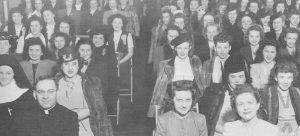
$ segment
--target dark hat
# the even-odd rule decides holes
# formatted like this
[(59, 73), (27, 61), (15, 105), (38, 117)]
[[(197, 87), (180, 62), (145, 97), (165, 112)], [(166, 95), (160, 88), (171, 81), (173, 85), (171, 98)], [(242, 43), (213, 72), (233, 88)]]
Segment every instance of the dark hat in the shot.
[(224, 73), (228, 73), (228, 74), (232, 73), (236, 73), (242, 71), (246, 71), (246, 64), (244, 60), (242, 55), (240, 54), (233, 54), (235, 55), (230, 55), (228, 59), (226, 61), (224, 65)]
[(271, 22), (276, 19), (285, 15), (281, 12), (277, 12), (272, 15), (270, 21), (271, 19)]
[(58, 55), (59, 53), (59, 62), (63, 63), (65, 62), (69, 62), (80, 58), (80, 57), (79, 53), (74, 49), (76, 48), (65, 46), (67, 47), (65, 47), (60, 50), (59, 49)]
[(298, 10), (291, 10), (289, 13), (289, 17), (293, 15), (300, 15), (300, 11)]
[(236, 3), (229, 3), (226, 9), (227, 12), (234, 11), (232, 10), (237, 10), (238, 8), (238, 7)]
[(9, 55), (0, 55), (0, 66), (4, 66), (5, 65), (11, 67), (15, 73), (17, 70), (18, 65), (19, 67), (19, 62), (13, 57)]
[[(243, 57), (239, 52), (238, 54), (234, 54), (229, 56), (229, 58), (225, 61), (223, 74), (222, 75), (222, 80), (224, 83), (228, 83), (228, 78), (229, 74), (244, 71), (246, 75), (247, 75), (247, 67), (246, 63), (243, 58)], [(247, 80), (247, 76), (246, 77)]]
[(8, 66), (12, 68), (14, 72), (14, 78), (17, 84), (20, 88), (30, 88), (31, 86), (22, 68), (17, 59), (16, 60), (13, 56), (5, 54), (4, 55), (0, 55), (0, 66)]
[(263, 8), (264, 9), (260, 9), (257, 14), (258, 18), (263, 18), (267, 16), (271, 16), (272, 14), (271, 10), (267, 10)]
[(19, 38), (15, 35), (10, 34), (7, 32), (0, 32), (0, 40), (9, 40), (16, 39)]
[(36, 45), (45, 46), (42, 40), (38, 37), (31, 37), (33, 38), (26, 39), (25, 42), (25, 46), (29, 46), (27, 47), (34, 45)]
[(188, 34), (180, 34), (179, 36), (172, 40), (170, 44), (175, 47), (176, 47), (181, 44), (185, 42), (190, 42), (190, 35)]

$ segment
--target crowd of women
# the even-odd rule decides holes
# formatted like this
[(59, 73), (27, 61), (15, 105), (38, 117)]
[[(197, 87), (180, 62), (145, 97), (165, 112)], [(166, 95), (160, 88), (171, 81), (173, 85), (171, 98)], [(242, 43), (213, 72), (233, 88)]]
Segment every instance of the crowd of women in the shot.
[[(156, 6), (156, 10), (150, 13), (158, 13), (159, 19), (152, 21), (158, 24), (151, 29), (151, 42), (147, 61), (152, 67), (156, 80), (147, 116), (156, 120), (155, 136), (238, 136), (242, 135), (253, 136), (300, 136), (300, 90), (296, 87), (300, 86), (298, 72), (300, 68), (300, 47), (299, 42), (300, 32), (300, 0), (158, 0), (151, 3)], [(49, 75), (53, 76), (58, 86), (57, 102), (78, 114), (79, 136), (109, 136), (114, 135), (112, 125), (107, 114), (115, 114), (119, 90), (121, 86), (129, 87), (129, 81), (126, 75), (130, 72), (131, 59), (134, 53), (134, 47), (140, 35), (141, 21), (146, 9), (151, 10), (150, 6), (141, 8), (132, 0), (46, 0), (24, 0), (19, 6), (10, 10), (8, 23), (0, 25), (0, 135), (7, 133), (15, 117), (34, 107), (35, 98), (31, 95), (40, 77)]]

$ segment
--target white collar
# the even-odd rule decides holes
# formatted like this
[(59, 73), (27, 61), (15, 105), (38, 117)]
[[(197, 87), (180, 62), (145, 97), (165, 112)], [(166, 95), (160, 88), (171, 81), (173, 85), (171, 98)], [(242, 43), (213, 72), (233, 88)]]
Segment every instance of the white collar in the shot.
[(93, 15), (94, 15), (94, 13), (98, 10), (96, 9), (92, 9), (94, 10), (90, 9), (90, 14)]
[(1, 92), (0, 99), (0, 103), (12, 102), (13, 101), (17, 99), (29, 89), (23, 89), (18, 87), (14, 79), (12, 82), (5, 86), (0, 86), (0, 94)]

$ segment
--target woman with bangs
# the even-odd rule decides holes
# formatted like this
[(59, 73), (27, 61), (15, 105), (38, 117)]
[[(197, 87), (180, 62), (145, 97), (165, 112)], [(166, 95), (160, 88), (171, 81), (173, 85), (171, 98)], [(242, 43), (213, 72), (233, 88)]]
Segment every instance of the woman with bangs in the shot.
[(295, 84), (298, 75), (298, 71), (296, 66), (294, 62), (287, 60), (283, 59), (275, 64), (274, 68), (271, 70), (270, 81), (270, 86), (266, 87), (262, 92), (261, 90), (262, 103), (267, 113), (267, 115), (264, 119), (269, 122), (273, 124), (278, 126), (279, 134), (281, 136), (296, 136), (300, 135), (300, 96), (300, 92), (299, 88), (294, 87), (294, 82)]

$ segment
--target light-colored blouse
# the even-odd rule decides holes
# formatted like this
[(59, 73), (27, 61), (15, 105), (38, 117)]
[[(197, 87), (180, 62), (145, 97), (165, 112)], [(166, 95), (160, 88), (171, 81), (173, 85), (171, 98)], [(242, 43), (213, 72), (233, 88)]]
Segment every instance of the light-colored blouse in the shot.
[(155, 132), (155, 136), (207, 136), (207, 129), (205, 116), (199, 113), (194, 112), (190, 112), (184, 117), (179, 116), (178, 114), (173, 111), (170, 111), (158, 117), (158, 120)]
[(172, 80), (173, 81), (184, 80), (188, 80), (192, 81), (194, 80), (194, 76), (193, 71), (191, 66), (189, 57), (185, 57), (187, 58), (183, 60), (179, 58), (176, 55), (174, 63), (174, 76)]
[(275, 63), (276, 62), (269, 63), (271, 64), (266, 64), (265, 62), (261, 62), (261, 63), (252, 64), (250, 69), (250, 76), (252, 79), (252, 86), (257, 89), (261, 89), (265, 87), (268, 84), (269, 80), (270, 73), (272, 68), (274, 67)]
[(224, 129), (223, 136), (278, 136), (278, 131), (277, 126), (263, 120), (256, 118), (252, 121), (254, 122), (246, 123), (245, 123), (239, 120), (233, 122), (229, 122), (224, 125)]

